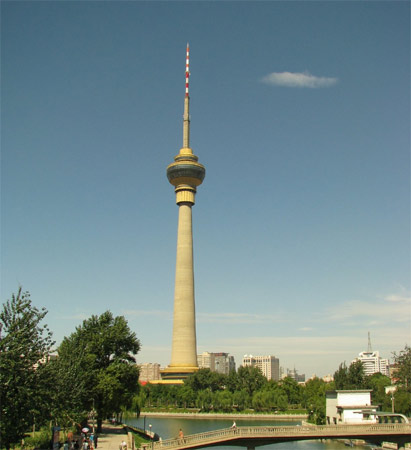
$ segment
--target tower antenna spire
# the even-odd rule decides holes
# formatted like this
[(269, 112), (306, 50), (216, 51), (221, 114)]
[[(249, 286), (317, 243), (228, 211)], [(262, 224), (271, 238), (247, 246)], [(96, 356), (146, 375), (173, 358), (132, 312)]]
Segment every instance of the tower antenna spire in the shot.
[(368, 350), (367, 348), (368, 353), (372, 353), (372, 348), (371, 343), (370, 332), (368, 332)]
[(190, 74), (189, 67), (189, 43), (187, 43), (186, 52), (186, 58), (185, 81), (185, 97), (184, 104), (183, 127), (183, 148), (190, 148), (190, 126), (189, 103), (189, 78)]

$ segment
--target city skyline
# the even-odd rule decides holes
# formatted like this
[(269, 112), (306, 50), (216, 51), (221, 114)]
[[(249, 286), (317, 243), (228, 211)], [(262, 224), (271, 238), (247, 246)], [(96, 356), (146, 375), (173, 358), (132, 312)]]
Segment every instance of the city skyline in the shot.
[(1, 299), (3, 304), (20, 285), (30, 292), (34, 305), (49, 310), (46, 320), (58, 343), (91, 315), (110, 310), (116, 315), (124, 315), (142, 343), (137, 363), (158, 362), (164, 367), (170, 362), (175, 268), (176, 206), (164, 169), (181, 146), (182, 94), (184, 90), (184, 50), (188, 41), (191, 49), (191, 144), (208, 173), (195, 207), (193, 224), (196, 289), (197, 352), (228, 352), (238, 363), (245, 354), (276, 355), (283, 367), (295, 367), (309, 378), (314, 373), (320, 376), (335, 372), (342, 361), (348, 363), (367, 347), (367, 331), (371, 333), (373, 347), (386, 359), (410, 344), (410, 80), (409, 2), (20, 2), (2, 1), (1, 6), (1, 129)]

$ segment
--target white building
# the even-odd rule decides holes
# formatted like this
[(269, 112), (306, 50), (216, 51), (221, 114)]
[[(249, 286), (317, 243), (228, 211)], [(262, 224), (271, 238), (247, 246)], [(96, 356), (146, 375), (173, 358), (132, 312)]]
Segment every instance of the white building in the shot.
[(351, 362), (361, 361), (363, 365), (365, 375), (367, 376), (371, 375), (375, 373), (381, 373), (384, 375), (389, 376), (389, 363), (387, 359), (381, 358), (378, 351), (366, 351), (360, 353), (358, 357)]
[(374, 423), (378, 423), (377, 412), (378, 406), (372, 405), (371, 402), (371, 390), (338, 390), (326, 392), (326, 418), (327, 424), (351, 424)]
[(280, 378), (280, 374), (279, 359), (272, 355), (260, 356), (244, 355), (242, 363), (243, 367), (244, 366), (258, 367), (266, 378), (269, 380), (274, 379), (272, 380), (278, 381)]

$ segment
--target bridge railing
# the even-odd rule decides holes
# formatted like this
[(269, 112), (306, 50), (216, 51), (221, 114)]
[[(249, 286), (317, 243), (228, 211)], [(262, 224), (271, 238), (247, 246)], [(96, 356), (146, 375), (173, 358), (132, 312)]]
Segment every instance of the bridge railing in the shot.
[(343, 436), (387, 435), (399, 433), (411, 433), (411, 424), (360, 424), (358, 425), (335, 425), (313, 426), (268, 426), (258, 427), (248, 426), (242, 427), (221, 429), (189, 435), (182, 438), (173, 438), (155, 442), (151, 446), (152, 450), (164, 450), (174, 448), (180, 448), (189, 447), (195, 444), (205, 444), (215, 442), (223, 442), (229, 440), (241, 438), (252, 438), (287, 437), (312, 436), (314, 439), (318, 437), (334, 437)]

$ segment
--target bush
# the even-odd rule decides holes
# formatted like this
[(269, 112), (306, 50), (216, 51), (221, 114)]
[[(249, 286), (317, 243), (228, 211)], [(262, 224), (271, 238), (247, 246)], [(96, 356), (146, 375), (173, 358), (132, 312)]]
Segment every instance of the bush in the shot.
[(29, 436), (24, 439), (24, 447), (27, 448), (33, 448), (46, 449), (50, 448), (51, 440), (51, 433), (49, 429), (43, 429), (35, 433), (33, 438), (33, 436)]

